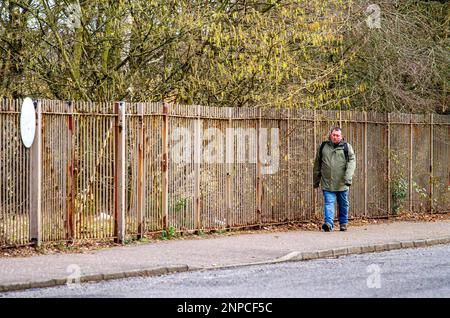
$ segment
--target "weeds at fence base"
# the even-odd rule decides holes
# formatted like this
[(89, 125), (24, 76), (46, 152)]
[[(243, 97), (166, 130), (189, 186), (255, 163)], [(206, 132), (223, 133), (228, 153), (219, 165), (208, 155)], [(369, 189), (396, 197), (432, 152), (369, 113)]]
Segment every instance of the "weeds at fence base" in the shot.
[(150, 241), (150, 239), (144, 236), (136, 240), (136, 242), (141, 243), (149, 243)]
[(176, 235), (176, 231), (175, 227), (171, 226), (169, 226), (168, 230), (163, 230), (159, 239), (164, 240), (169, 240), (175, 237)]

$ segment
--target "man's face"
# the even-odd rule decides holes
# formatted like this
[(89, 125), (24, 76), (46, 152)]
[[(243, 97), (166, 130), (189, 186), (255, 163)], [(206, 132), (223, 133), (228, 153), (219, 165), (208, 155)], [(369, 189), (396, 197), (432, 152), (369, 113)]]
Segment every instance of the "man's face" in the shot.
[(336, 130), (331, 133), (331, 139), (334, 144), (338, 144), (342, 139), (341, 131), (336, 131)]

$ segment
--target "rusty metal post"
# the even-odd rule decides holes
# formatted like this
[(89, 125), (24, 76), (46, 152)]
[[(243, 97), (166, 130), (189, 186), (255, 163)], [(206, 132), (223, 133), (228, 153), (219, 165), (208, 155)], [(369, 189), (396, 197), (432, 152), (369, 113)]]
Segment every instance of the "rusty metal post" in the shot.
[[(225, 195), (226, 205), (226, 227), (229, 228), (233, 225), (231, 221), (231, 167), (232, 163), (228, 162), (227, 158), (228, 158), (229, 154), (227, 152), (229, 150), (227, 146), (225, 146), (225, 150), (226, 152), (225, 157), (226, 171), (226, 184), (225, 191), (226, 191)], [(226, 128), (232, 128), (231, 108), (228, 108), (228, 127)]]
[(387, 218), (391, 212), (391, 184), (390, 186), (391, 181), (391, 177), (390, 156), (391, 152), (390, 131), (390, 113), (388, 113), (387, 116)]
[[(313, 146), (315, 150), (317, 146), (317, 129), (316, 111), (314, 108), (313, 113)], [(316, 203), (317, 191), (318, 190), (314, 189), (314, 180), (311, 180), (312, 194), (312, 216), (315, 217), (316, 213)], [(313, 151), (313, 163), (315, 159), (315, 151)]]
[(115, 214), (115, 224), (114, 233), (116, 238), (116, 242), (123, 243), (125, 239), (125, 206), (126, 170), (126, 120), (125, 116), (126, 112), (126, 104), (123, 102), (117, 102), (115, 105), (115, 112), (117, 115), (115, 122), (115, 146), (116, 154), (115, 159), (114, 192), (115, 196), (114, 200)]
[(429, 155), (430, 165), (429, 167), (430, 171), (430, 213), (433, 213), (434, 205), (433, 199), (434, 186), (433, 181), (434, 183), (433, 173), (434, 175), (433, 166), (433, 151), (434, 153), (433, 143), (434, 135), (433, 128), (434, 122), (433, 113), (431, 113), (430, 116), (430, 157)]
[(261, 128), (261, 108), (258, 108), (258, 113), (257, 136), (257, 150), (257, 173), (256, 186), (257, 214), (258, 223), (260, 228), (262, 227), (262, 197), (261, 199), (262, 192), (262, 188), (261, 165), (261, 157), (260, 153), (261, 149), (260, 132)]
[(30, 239), (36, 246), (40, 246), (42, 242), (42, 212), (41, 208), (42, 188), (42, 122), (41, 101), (35, 102), (36, 116), (36, 128), (34, 140), (30, 150), (31, 150), (31, 163), (30, 202), (31, 209), (30, 214)]
[(194, 184), (194, 207), (195, 223), (196, 230), (201, 230), (201, 222), (200, 189), (200, 177), (201, 159), (202, 137), (202, 123), (200, 117), (200, 106), (196, 106), (197, 114), (197, 118), (194, 123)]
[(163, 126), (162, 139), (163, 153), (161, 167), (162, 194), (162, 203), (163, 223), (163, 227), (167, 232), (169, 227), (168, 202), (168, 132), (169, 128), (168, 115), (168, 106), (165, 102), (163, 105)]
[(66, 239), (73, 242), (74, 236), (74, 224), (75, 202), (75, 162), (74, 139), (74, 125), (73, 110), (73, 106), (72, 102), (68, 102), (68, 123), (67, 121), (68, 129), (67, 134), (68, 146), (69, 160), (67, 166), (67, 190), (66, 194), (68, 199), (67, 202), (66, 231)]
[(413, 167), (412, 169), (413, 161), (413, 129), (412, 118), (412, 114), (409, 114), (410, 120), (409, 129), (410, 127), (409, 154), (409, 212), (412, 212), (413, 206), (413, 199), (412, 201), (413, 193)]
[(290, 110), (288, 107), (287, 112), (287, 128), (286, 132), (287, 136), (287, 170), (286, 187), (287, 205), (287, 209), (288, 221), (292, 221), (293, 217), (291, 217), (291, 213), (290, 204), (291, 206), (290, 189), (289, 183), (290, 177)]
[(367, 112), (364, 112), (364, 141), (364, 213), (365, 217), (368, 217), (368, 143), (368, 137), (367, 135), (368, 131)]
[(143, 198), (144, 171), (144, 163), (145, 135), (145, 127), (143, 118), (144, 113), (143, 104), (139, 102), (138, 107), (138, 130), (137, 134), (138, 144), (138, 163), (137, 186), (137, 238), (139, 239), (143, 237), (144, 233), (144, 227)]

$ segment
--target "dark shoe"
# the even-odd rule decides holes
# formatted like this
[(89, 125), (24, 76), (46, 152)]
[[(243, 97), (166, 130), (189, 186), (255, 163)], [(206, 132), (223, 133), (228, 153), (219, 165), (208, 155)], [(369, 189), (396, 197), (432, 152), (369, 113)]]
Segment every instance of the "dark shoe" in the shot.
[(329, 232), (331, 231), (331, 227), (328, 223), (324, 223), (322, 226), (322, 228), (325, 232)]
[(341, 224), (340, 227), (340, 231), (347, 231), (347, 224)]

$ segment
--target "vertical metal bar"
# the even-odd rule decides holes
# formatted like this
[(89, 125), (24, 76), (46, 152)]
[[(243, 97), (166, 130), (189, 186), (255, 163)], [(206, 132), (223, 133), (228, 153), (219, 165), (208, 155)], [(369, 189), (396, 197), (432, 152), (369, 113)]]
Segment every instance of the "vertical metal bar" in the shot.
[(78, 188), (78, 172), (79, 174), (78, 158), (75, 151), (76, 147), (76, 143), (79, 127), (78, 117), (74, 113), (76, 103), (72, 102), (72, 112), (71, 114), (73, 119), (72, 123), (73, 133), (72, 137), (70, 139), (72, 149), (70, 150), (69, 155), (73, 157), (71, 158), (73, 165), (72, 188), (71, 199), (73, 203), (73, 211), (72, 209), (73, 215), (72, 219), (73, 221), (73, 236), (75, 240), (79, 231), (79, 215), (80, 211), (76, 209), (75, 201), (76, 195)]
[[(9, 213), (5, 213), (6, 223), (6, 237), (8, 238), (7, 242), (11, 242), (12, 237), (11, 232), (11, 219), (12, 219)], [(9, 165), (11, 161), (10, 159), (11, 157), (11, 147), (10, 145), (7, 149), (6, 154), (7, 152), (6, 161), (6, 181), (11, 172)], [(9, 210), (11, 209), (9, 197), (9, 185), (4, 187), (4, 197), (6, 204), (7, 209)], [(10, 131), (11, 127), (11, 122), (10, 113), (5, 116), (7, 117), (6, 126), (7, 131)], [(11, 101), (7, 101), (8, 110), (12, 109), (11, 108)], [(5, 132), (3, 138), (5, 138), (7, 134)], [(31, 194), (35, 191), (30, 191)], [(32, 161), (33, 163), (33, 158), (32, 156)], [(33, 156), (33, 152), (31, 155)], [(35, 212), (30, 212), (33, 213)], [(31, 219), (30, 222), (31, 224)]]
[[(50, 158), (49, 154), (45, 151), (47, 142), (52, 143), (51, 135), (46, 128), (46, 119), (51, 120), (51, 115), (49, 116), (50, 118), (45, 118), (41, 115), (41, 174), (41, 192), (42, 190), (41, 199), (41, 229), (42, 233), (41, 238), (43, 242), (47, 240), (52, 238), (51, 234), (52, 230), (49, 226), (51, 223), (51, 219), (53, 207), (53, 199), (52, 190), (49, 191), (49, 187), (52, 188), (52, 178), (51, 173), (49, 168), (51, 168), (50, 162)], [(50, 109), (54, 109), (54, 101), (49, 102)], [(41, 103), (41, 113), (42, 115), (42, 108), (43, 108)], [(47, 135), (50, 135), (48, 139), (47, 141)]]
[(391, 211), (391, 189), (390, 185), (391, 181), (390, 156), (391, 152), (390, 133), (390, 113), (388, 113), (387, 116), (387, 217), (388, 215), (388, 218)]
[[(24, 242), (24, 233), (23, 229), (24, 215), (24, 202), (23, 198), (24, 180), (23, 176), (26, 175), (26, 174), (23, 168), (24, 156), (24, 147), (20, 147), (19, 150), (19, 156), (20, 160), (16, 160), (18, 161), (18, 170), (19, 174), (17, 178), (17, 181), (19, 185), (18, 189), (16, 190), (18, 198), (19, 216), (19, 241), (22, 245)], [(0, 161), (1, 163), (1, 158)]]
[[(27, 150), (25, 150), (25, 161), (24, 170), (25, 174), (24, 179), (25, 181), (23, 191), (25, 206), (25, 212), (26, 210), (24, 229), (26, 237), (26, 240), (24, 240), (24, 243), (30, 240), (29, 231), (28, 232), (27, 225), (29, 228), (30, 212), (30, 175), (29, 173), (31, 168), (30, 161), (30, 152)], [(0, 145), (0, 149), (2, 149), (1, 147)], [(1, 192), (0, 195), (1, 197)]]
[(290, 221), (294, 218), (291, 217), (291, 212), (290, 205), (291, 207), (290, 188), (289, 184), (290, 178), (290, 110), (288, 107), (287, 112), (287, 128), (286, 132), (287, 136), (287, 170), (286, 187), (287, 205), (287, 209), (288, 221)]
[[(115, 216), (112, 209), (108, 206), (110, 203), (108, 196), (110, 196), (111, 186), (110, 178), (108, 178), (108, 172), (112, 170), (108, 166), (114, 161), (115, 157), (110, 150), (115, 143), (112, 138), (115, 132), (113, 128), (115, 119), (114, 117), (105, 117), (100, 118), (99, 127), (100, 134), (98, 135), (103, 137), (98, 140), (99, 150), (101, 154), (97, 164), (98, 164), (98, 183), (97, 187), (99, 190), (99, 207), (106, 215), (104, 222), (102, 226), (104, 235), (110, 237), (114, 236), (114, 229)], [(110, 114), (114, 112), (114, 108), (110, 109), (113, 104), (109, 103), (104, 103), (105, 113)], [(126, 127), (122, 129), (125, 131), (125, 140), (127, 137), (127, 131)], [(127, 158), (125, 153), (124, 159), (126, 163)], [(127, 230), (125, 224), (125, 235)], [(127, 186), (125, 181), (125, 190)], [(113, 160), (108, 159), (110, 158), (114, 158)], [(126, 217), (123, 221), (126, 222)]]
[[(61, 125), (61, 119), (62, 115), (58, 114), (50, 117), (53, 121), (50, 121), (50, 129), (49, 133), (51, 140), (55, 140), (52, 148), (56, 153), (58, 159), (53, 163), (55, 166), (55, 171), (57, 171), (52, 177), (52, 183), (57, 184), (57, 189), (53, 194), (54, 206), (53, 211), (55, 211), (56, 217), (53, 222), (56, 223), (56, 230), (54, 236), (55, 240), (59, 240), (63, 239), (60, 234), (61, 224), (61, 214), (65, 210), (59, 205), (60, 201), (60, 196), (56, 194), (60, 188), (60, 177), (63, 170), (60, 166), (62, 154), (61, 143), (62, 132), (63, 132)], [(61, 101), (57, 101), (55, 107), (56, 112), (61, 113), (60, 102)], [(54, 126), (57, 129), (53, 129)], [(52, 132), (55, 131), (55, 133)], [(49, 156), (52, 157), (52, 155)]]
[(41, 101), (35, 102), (36, 112), (36, 127), (35, 138), (31, 148), (32, 163), (31, 166), (31, 204), (30, 227), (30, 238), (38, 247), (42, 242), (42, 216), (41, 203), (42, 189), (41, 185), (42, 171), (42, 124)]
[[(75, 199), (78, 195), (78, 192), (83, 190), (84, 175), (84, 171), (83, 167), (84, 159), (84, 152), (80, 146), (84, 144), (83, 140), (84, 132), (84, 123), (80, 115), (76, 115), (74, 118), (74, 132), (76, 132), (74, 135), (74, 142), (73, 146), (79, 151), (74, 152), (79, 155), (75, 159), (75, 169), (74, 174), (76, 174), (76, 178), (74, 175), (75, 187)], [(83, 205), (82, 196), (78, 203), (78, 209), (74, 211), (75, 215), (75, 231), (74, 236), (78, 239), (82, 237), (83, 230), (84, 226), (84, 218), (83, 214), (84, 210)], [(79, 102), (75, 104), (77, 110), (81, 109), (82, 104), (83, 103)]]
[[(92, 116), (87, 116), (85, 119), (87, 124), (85, 137), (86, 143), (83, 145), (90, 145), (87, 152), (85, 168), (86, 174), (85, 184), (86, 194), (86, 203), (85, 210), (87, 229), (86, 234), (86, 238), (95, 238), (95, 230), (93, 221), (94, 217), (93, 212), (90, 207), (93, 202), (90, 202), (91, 188), (91, 184), (93, 160), (94, 143), (90, 138), (93, 133), (95, 135), (93, 124), (91, 120)], [(86, 103), (89, 112), (97, 112), (97, 107), (95, 107), (95, 104)]]
[[(316, 111), (314, 108), (313, 113), (313, 146), (315, 150), (317, 146), (317, 124)], [(316, 212), (316, 199), (317, 193), (316, 189), (313, 188), (313, 180), (311, 180), (312, 194), (312, 216), (315, 216)], [(313, 151), (313, 157), (315, 161), (315, 151)]]
[(262, 224), (262, 203), (261, 196), (262, 188), (261, 167), (261, 158), (260, 154), (261, 146), (260, 138), (261, 122), (261, 108), (258, 108), (258, 114), (257, 135), (257, 139), (256, 143), (257, 143), (256, 149), (257, 151), (257, 175), (256, 182), (257, 180), (256, 189), (257, 217), (258, 223), (261, 228)]
[(126, 189), (125, 181), (126, 139), (125, 141), (126, 131), (126, 123), (125, 119), (126, 109), (126, 105), (124, 102), (115, 103), (115, 111), (117, 115), (116, 119), (115, 132), (116, 156), (115, 160), (116, 164), (115, 175), (115, 231), (116, 242), (123, 243), (125, 239), (125, 187)]
[[(53, 166), (51, 158), (51, 154), (46, 151), (42, 151), (44, 155), (42, 171), (43, 177), (43, 201), (42, 214), (46, 217), (42, 227), (43, 231), (42, 237), (43, 241), (50, 240), (54, 240), (57, 238), (54, 234), (53, 225), (55, 209), (54, 195), (53, 191), (54, 187), (53, 182), (54, 180), (52, 170)], [(44, 150), (47, 149), (46, 144), (49, 144), (51, 148), (55, 147), (55, 140), (54, 140), (51, 132), (46, 127), (47, 123), (51, 127), (54, 121), (54, 115), (49, 115), (47, 119), (42, 121), (42, 146)], [(51, 110), (55, 110), (55, 101), (50, 102)], [(46, 187), (47, 191), (44, 191)]]
[[(96, 117), (98, 116), (90, 116), (89, 121), (91, 124), (91, 132), (94, 137), (92, 141), (92, 146), (90, 159), (91, 159), (89, 176), (88, 191), (92, 193), (93, 201), (92, 203), (93, 207), (91, 222), (93, 233), (93, 237), (96, 238), (104, 237), (105, 231), (100, 232), (100, 229), (104, 229), (104, 224), (105, 222), (101, 211), (99, 211), (97, 198), (99, 197), (99, 192), (102, 193), (102, 189), (98, 189), (101, 187), (96, 186), (96, 172), (97, 166), (101, 164), (101, 160), (96, 158), (100, 158), (101, 154), (98, 148), (99, 141), (101, 134), (101, 128), (104, 116)], [(101, 103), (93, 110), (98, 113), (102, 113), (102, 108), (106, 105)]]
[(197, 112), (197, 118), (194, 123), (194, 184), (194, 204), (195, 226), (196, 231), (201, 229), (200, 201), (200, 174), (201, 154), (202, 140), (201, 136), (202, 124), (200, 118), (200, 108), (197, 104), (196, 108)]
[[(114, 179), (115, 174), (113, 170), (116, 164), (116, 163), (113, 159), (113, 162), (106, 162), (105, 166), (107, 177), (106, 187), (102, 190), (106, 197), (106, 203), (108, 211), (114, 211), (114, 183), (110, 182)], [(106, 141), (105, 144), (105, 150), (107, 154), (113, 158), (115, 153), (116, 153), (117, 149), (115, 142), (111, 141), (110, 142)], [(103, 125), (105, 131), (111, 130), (112, 134), (112, 130), (111, 126), (115, 124), (114, 123), (116, 119), (109, 119), (109, 121), (105, 121), (106, 126)], [(114, 233), (114, 228), (112, 228), (116, 225), (109, 221), (108, 228), (109, 233)], [(110, 134), (106, 134), (105, 138), (112, 138)], [(116, 219), (114, 215), (114, 223)], [(111, 189), (113, 190), (111, 194)]]
[[(3, 156), (1, 163), (3, 168), (0, 172), (4, 171), (2, 172), (5, 174), (0, 174), (0, 177), (3, 183), (3, 181), (8, 172), (6, 166), (8, 156), (7, 151), (7, 147), (2, 144), (6, 139), (3, 132), (7, 131), (5, 128), (8, 118), (8, 114), (0, 114), (2, 120), (0, 120), (0, 149), (6, 149), (0, 154), (5, 156), (3, 161)], [(9, 243), (8, 242), (8, 237), (9, 239), (8, 233), (7, 220), (8, 216), (3, 209), (0, 212), (0, 217), (2, 217), (4, 221), (3, 228), (4, 226), (5, 244)], [(7, 208), (6, 201), (6, 191), (7, 187), (3, 185), (0, 189), (0, 200)], [(8, 101), (4, 99), (0, 101), (0, 110), (3, 111), (4, 107), (7, 102)]]
[[(51, 186), (51, 177), (48, 176), (49, 157), (47, 152), (42, 152), (42, 160), (41, 164), (42, 166), (41, 170), (42, 178), (41, 182), (42, 186), (41, 205), (42, 225), (42, 236), (41, 234), (42, 241), (45, 241), (51, 237), (50, 234), (53, 230), (46, 230), (50, 228), (48, 226), (51, 222), (52, 201), (52, 197), (50, 191), (48, 191), (48, 187)], [(44, 132), (46, 123), (45, 121), (41, 121), (41, 131), (43, 131), (42, 135), (41, 148), (45, 147), (46, 137)], [(49, 101), (48, 105), (50, 109), (53, 109), (54, 101)], [(42, 105), (41, 110), (42, 112)]]
[(74, 174), (75, 156), (73, 138), (74, 138), (73, 115), (73, 106), (70, 101), (68, 104), (69, 113), (67, 126), (68, 125), (67, 137), (68, 143), (67, 151), (68, 151), (69, 158), (67, 166), (68, 171), (67, 172), (67, 196), (68, 200), (66, 202), (67, 206), (66, 227), (66, 240), (72, 241), (74, 237), (74, 219), (73, 221), (75, 206), (75, 185)]
[[(11, 161), (11, 146), (6, 142), (7, 147), (6, 150), (6, 158), (5, 167), (6, 181), (8, 185), (8, 177), (11, 172), (9, 165)], [(11, 219), (12, 219), (10, 214), (5, 212), (5, 217), (6, 223), (5, 227), (6, 231), (7, 243), (10, 243), (12, 238), (11, 231)], [(4, 187), (4, 199), (5, 205), (8, 211), (11, 209), (9, 199), (9, 185)], [(5, 141), (7, 135), (6, 131), (10, 131), (11, 127), (11, 114), (6, 114), (6, 122), (5, 126), (6, 130), (4, 130), (3, 135)], [(7, 100), (7, 110), (10, 110), (11, 106), (11, 101)]]
[[(79, 222), (80, 226), (79, 227), (78, 238), (84, 238), (87, 229), (86, 225), (85, 210), (85, 206), (84, 202), (85, 198), (84, 192), (86, 175), (86, 151), (85, 147), (83, 147), (86, 143), (85, 139), (86, 131), (86, 121), (84, 116), (78, 116), (79, 124), (78, 144), (77, 144), (80, 155), (81, 153), (80, 160), (80, 171), (82, 172), (80, 176), (80, 180), (78, 185), (78, 189), (80, 192), (82, 200), (82, 204), (80, 204), (79, 217)], [(79, 110), (84, 112), (84, 102), (79, 102)]]
[[(148, 181), (147, 169), (146, 167), (148, 163), (145, 153), (151, 150), (147, 150), (148, 144), (147, 146), (146, 141), (147, 127), (144, 115), (145, 113), (145, 107), (149, 108), (149, 104), (142, 104), (142, 135), (141, 133), (142, 141), (142, 182), (141, 186), (142, 192), (142, 201), (141, 203), (142, 207), (141, 214), (141, 218), (142, 222), (141, 229), (142, 237), (145, 233), (146, 229), (146, 214), (145, 214), (148, 198), (146, 195), (147, 193), (145, 186)], [(155, 138), (156, 141), (156, 135)]]
[[(13, 224), (12, 228), (16, 244), (18, 241), (18, 219), (19, 215), (18, 210), (16, 199), (17, 195), (15, 191), (18, 173), (16, 166), (17, 160), (11, 160), (11, 206), (12, 206), (11, 210), (14, 216), (13, 220)], [(12, 142), (13, 153), (16, 154), (18, 146), (16, 142)], [(14, 116), (13, 122), (16, 127), (20, 126), (20, 122), (18, 122), (17, 117), (18, 116)], [(17, 105), (19, 101), (13, 100), (14, 109), (18, 109)]]
[[(15, 179), (17, 172), (15, 166), (15, 160), (11, 160), (10, 163), (10, 206), (11, 206), (10, 210), (13, 216), (12, 221), (12, 226), (11, 226), (14, 239), (14, 243), (17, 243), (17, 210), (18, 212), (17, 206), (15, 202), (15, 197), (16, 197), (14, 189), (15, 185)], [(17, 145), (13, 142), (11, 142), (11, 146), (12, 152), (15, 156)], [(17, 127), (17, 116), (13, 116), (12, 125)], [(13, 99), (13, 108), (17, 110), (17, 101)]]
[(232, 128), (231, 108), (228, 108), (228, 125), (225, 125), (225, 137), (226, 135), (225, 143), (225, 147), (226, 177), (226, 196), (225, 194), (226, 200), (226, 227), (229, 228), (233, 225), (231, 221), (231, 163), (227, 161), (228, 156), (230, 156), (227, 152), (231, 150), (231, 148), (226, 145), (233, 140), (228, 140), (227, 132), (226, 128)]
[(434, 150), (433, 145), (433, 139), (434, 139), (433, 135), (434, 133), (433, 128), (434, 122), (433, 113), (431, 113), (430, 116), (430, 152), (429, 157), (430, 163), (429, 167), (430, 173), (430, 177), (429, 181), (430, 187), (430, 213), (433, 213), (434, 205), (433, 199), (434, 200), (433, 194), (434, 190), (434, 186), (433, 181), (434, 183), (433, 172), (434, 174), (433, 167), (433, 154)]
[[(17, 159), (13, 161), (14, 165), (13, 170), (14, 168), (14, 208), (16, 216), (16, 239), (20, 244), (20, 220), (21, 216), (20, 209), (17, 199), (18, 199), (18, 194), (16, 190), (17, 188), (17, 184), (19, 180), (20, 173), (18, 169), (18, 161)], [(21, 149), (22, 147), (18, 148), (20, 144), (16, 143), (15, 143), (14, 147)], [(17, 109), (18, 104), (19, 104), (17, 99), (15, 103), (16, 109)], [(18, 123), (20, 126), (20, 121)], [(21, 150), (16, 150), (19, 151)]]
[(368, 131), (367, 112), (364, 112), (364, 121), (365, 119), (364, 126), (364, 177), (364, 213), (365, 217), (368, 217), (368, 139), (367, 135)]
[[(78, 118), (82, 124), (82, 128), (80, 134), (80, 139), (78, 145), (80, 151), (83, 155), (81, 159), (81, 163), (83, 167), (82, 169), (82, 173), (80, 185), (80, 188), (83, 200), (83, 204), (81, 204), (80, 217), (80, 224), (81, 224), (80, 228), (79, 237), (81, 238), (85, 238), (87, 231), (87, 224), (85, 212), (86, 212), (85, 204), (85, 200), (87, 200), (86, 194), (85, 194), (84, 190), (86, 186), (86, 179), (87, 164), (88, 162), (87, 157), (87, 153), (86, 155), (87, 150), (85, 145), (87, 145), (86, 139), (86, 130), (87, 122), (85, 117), (79, 116)], [(80, 110), (85, 111), (85, 103), (81, 101), (80, 106)]]
[[(48, 178), (46, 178), (48, 162), (48, 154), (42, 150), (45, 146), (45, 122), (41, 116), (41, 183), (41, 198), (40, 202), (41, 216), (41, 238), (42, 242), (46, 241), (48, 238), (49, 231), (45, 231), (48, 227), (49, 221), (49, 216), (47, 211), (51, 211), (51, 202), (49, 199), (49, 191), (45, 191), (48, 187), (50, 185), (47, 181)], [(49, 106), (52, 106), (53, 102), (48, 102)], [(41, 103), (41, 115), (43, 106)]]
[(161, 170), (162, 192), (162, 204), (163, 222), (163, 226), (166, 231), (168, 231), (168, 216), (169, 218), (168, 209), (168, 132), (169, 128), (168, 109), (168, 105), (164, 102), (163, 109), (163, 132), (162, 141), (163, 153), (161, 165)]
[[(8, 182), (8, 177), (11, 172), (9, 166), (11, 154), (11, 148), (10, 146), (6, 148), (6, 159), (5, 166), (6, 182)], [(10, 222), (11, 218), (9, 214), (5, 212), (5, 234), (7, 238), (7, 244), (11, 239), (10, 226)], [(11, 123), (10, 118), (11, 114), (6, 114), (6, 123), (4, 128), (7, 128), (2, 130), (3, 135), (1, 140), (6, 140), (6, 131), (10, 131), (10, 127)], [(4, 190), (4, 198), (5, 202), (6, 210), (10, 211), (9, 198), (9, 194), (8, 185), (2, 187)], [(11, 101), (7, 100), (7, 109), (10, 110), (10, 105)], [(31, 151), (31, 157), (33, 154)], [(29, 188), (31, 189), (31, 183)], [(30, 191), (31, 194), (34, 191)], [(31, 208), (33, 207), (31, 204)], [(30, 214), (30, 218), (32, 217)], [(32, 161), (33, 163), (33, 156)], [(31, 225), (31, 218), (30, 223)]]
[(413, 145), (413, 129), (412, 118), (412, 114), (409, 114), (410, 121), (409, 126), (410, 131), (409, 138), (410, 136), (409, 145), (409, 211), (412, 212), (413, 206), (413, 202), (412, 198), (413, 194), (413, 166), (412, 168), (413, 162), (413, 151), (412, 153)]
[(143, 108), (143, 104), (139, 102), (138, 107), (138, 119), (139, 121), (137, 134), (138, 144), (138, 161), (137, 184), (137, 219), (138, 225), (137, 227), (138, 239), (142, 238), (144, 233), (143, 222), (143, 194), (144, 174), (143, 170), (144, 164), (144, 141), (145, 143), (144, 135), (144, 131)]
[[(105, 235), (98, 230), (103, 226), (104, 221), (102, 217), (97, 209), (96, 202), (96, 197), (97, 187), (95, 186), (96, 164), (97, 164), (96, 159), (98, 155), (97, 143), (98, 137), (98, 127), (96, 118), (93, 116), (89, 116), (89, 132), (88, 136), (92, 135), (95, 136), (91, 142), (91, 149), (89, 158), (90, 160), (89, 164), (87, 188), (89, 193), (92, 198), (92, 209), (88, 209), (89, 220), (89, 224), (92, 231), (91, 238), (99, 238)], [(101, 110), (104, 104), (100, 103), (101, 104), (95, 104), (94, 103), (95, 107), (92, 111), (96, 113), (101, 113)], [(99, 117), (102, 118), (103, 116)]]

